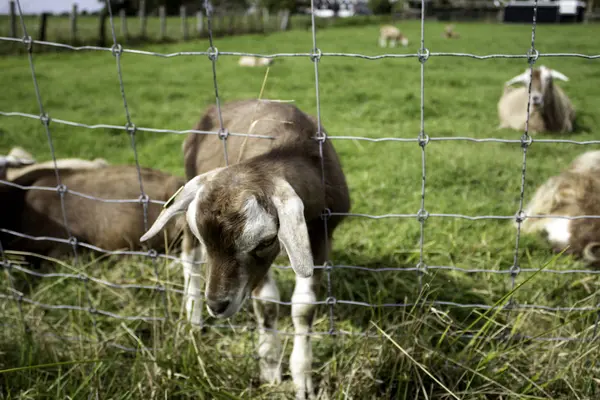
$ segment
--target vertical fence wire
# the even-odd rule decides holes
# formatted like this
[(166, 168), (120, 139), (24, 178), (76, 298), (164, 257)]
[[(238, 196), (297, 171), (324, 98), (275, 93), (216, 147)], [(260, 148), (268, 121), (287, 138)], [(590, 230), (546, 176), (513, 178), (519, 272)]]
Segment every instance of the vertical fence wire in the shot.
[[(144, 231), (148, 231), (148, 213), (149, 197), (144, 190), (143, 179), (137, 149), (135, 136), (137, 131), (135, 124), (132, 121), (126, 96), (123, 78), (121, 61), (122, 51), (122, 46), (118, 43), (114, 23), (114, 19), (110, 0), (106, 0), (105, 4), (108, 11), (112, 37), (113, 41), (112, 54), (115, 58), (119, 85), (126, 121), (125, 127), (130, 138), (130, 142), (134, 157), (135, 164), (140, 192), (139, 200), (141, 204), (143, 213), (143, 225)], [(158, 293), (162, 300), (164, 312), (164, 318), (169, 319), (169, 312), (168, 307), (167, 294), (161, 282), (156, 255), (156, 250), (149, 248), (148, 255), (152, 261), (153, 273), (156, 281), (155, 288), (155, 293)], [(157, 332), (157, 320), (153, 319), (152, 326), (155, 333)], [(158, 350), (154, 346), (155, 356)]]
[[(57, 190), (60, 200), (60, 204), (64, 227), (74, 254), (74, 264), (78, 267), (80, 267), (77, 245), (77, 238), (72, 235), (66, 211), (65, 196), (68, 189), (62, 182), (58, 167), (55, 149), (49, 125), (51, 121), (50, 117), (45, 111), (33, 60), (33, 41), (28, 32), (20, 1), (16, 1), (20, 21), (24, 37), (24, 42), (27, 47), (28, 60), (34, 87), (36, 99), (40, 114), (40, 120), (44, 127), (50, 150), (57, 184)], [(84, 289), (84, 293), (88, 306), (88, 314), (92, 322), (96, 342), (100, 341), (100, 333), (97, 324), (91, 293), (89, 289), (87, 277), (83, 274), (80, 274)], [(91, 386), (88, 398), (98, 393), (98, 387)], [(88, 366), (89, 373), (93, 374), (95, 362)], [(21, 297), (20, 295), (19, 300), (19, 309), (22, 314)], [(90, 346), (93, 352), (93, 346)]]
[[(317, 119), (317, 128), (316, 137), (319, 147), (319, 152), (321, 172), (321, 180), (322, 190), (325, 191), (326, 187), (326, 171), (323, 151), (323, 147), (327, 139), (327, 134), (323, 128), (321, 118), (321, 110), (319, 80), (319, 63), (322, 57), (322, 53), (317, 44), (316, 32), (315, 15), (314, 0), (311, 0), (311, 30), (312, 42), (311, 59), (314, 64), (315, 88), (315, 92)], [(328, 307), (329, 317), (329, 334), (335, 334), (335, 305), (337, 301), (333, 293), (332, 284), (332, 275), (333, 265), (330, 260), (330, 256), (328, 234), (328, 225), (327, 220), (331, 215), (331, 211), (327, 208), (322, 211), (322, 217), (324, 224), (324, 233), (323, 237), (324, 243), (324, 253), (326, 257), (324, 264), (326, 273), (327, 289), (327, 294), (326, 303)]]
[[(519, 199), (519, 208), (516, 217), (517, 226), (513, 264), (510, 268), (511, 290), (515, 290), (516, 280), (520, 272), (519, 257), (521, 229), (521, 225), (524, 219), (524, 209), (523, 211), (526, 183), (527, 153), (529, 145), (533, 142), (529, 132), (529, 125), (531, 102), (531, 95), (534, 65), (537, 59), (539, 54), (535, 48), (536, 19), (538, 8), (538, 0), (534, 0), (531, 34), (531, 46), (528, 52), (529, 73), (527, 111), (526, 112), (525, 131), (521, 138), (521, 144), (523, 155), (521, 173), (521, 181)], [(510, 315), (510, 309), (516, 305), (514, 293), (510, 298), (507, 304), (508, 310), (507, 319)]]
[(419, 251), (419, 262), (417, 266), (419, 287), (419, 295), (423, 290), (423, 276), (427, 268), (424, 259), (424, 240), (425, 222), (428, 216), (425, 206), (426, 182), (426, 155), (425, 148), (429, 141), (429, 138), (425, 131), (425, 63), (429, 57), (429, 51), (425, 46), (425, 0), (421, 0), (421, 14), (420, 37), (420, 47), (418, 53), (418, 59), (420, 63), (420, 131), (418, 137), (418, 143), (421, 148), (421, 196), (420, 207), (417, 216), (420, 226)]

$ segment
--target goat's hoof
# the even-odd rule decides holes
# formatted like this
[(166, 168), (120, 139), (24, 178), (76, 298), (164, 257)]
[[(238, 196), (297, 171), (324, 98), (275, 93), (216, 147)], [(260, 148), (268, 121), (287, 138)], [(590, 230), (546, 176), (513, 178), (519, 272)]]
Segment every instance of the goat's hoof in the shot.
[(260, 373), (261, 375), (261, 381), (272, 385), (276, 385), (281, 384), (282, 381), (281, 366), (278, 364), (274, 365), (262, 365)]

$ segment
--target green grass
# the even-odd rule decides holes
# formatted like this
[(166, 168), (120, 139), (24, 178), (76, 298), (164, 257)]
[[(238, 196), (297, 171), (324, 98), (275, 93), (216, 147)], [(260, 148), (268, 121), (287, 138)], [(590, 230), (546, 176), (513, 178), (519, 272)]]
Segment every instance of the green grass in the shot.
[[(451, 399), (597, 399), (600, 395), (599, 341), (497, 341), (507, 329), (519, 335), (592, 339), (596, 312), (484, 311), (450, 306), (370, 307), (336, 304), (334, 310), (337, 330), (369, 333), (377, 338), (322, 335), (314, 338), (314, 374), (318, 388), (331, 399)], [(24, 336), (17, 307), (12, 302), (1, 302), (3, 328), (0, 340), (0, 399), (85, 398), (97, 387), (99, 398), (124, 399), (194, 398), (209, 399), (254, 398), (275, 399), (291, 397), (289, 378), (282, 387), (259, 386), (256, 361), (252, 356), (255, 337), (247, 328), (194, 330), (182, 322), (129, 322), (95, 315), (96, 328), (88, 312), (43, 309), (23, 304), (23, 316), (33, 332)], [(384, 304), (433, 300), (472, 304), (503, 304), (512, 287), (509, 276), (492, 272), (511, 268), (516, 236), (510, 221), (428, 218), (424, 232), (424, 261), (429, 265), (490, 270), (482, 274), (433, 269), (423, 276), (422, 293), (415, 272), (332, 270), (332, 294), (338, 299)], [(319, 68), (322, 121), (330, 135), (416, 138), (420, 128), (420, 67), (416, 58), (369, 60), (341, 57), (322, 57)], [(469, 215), (513, 215), (518, 211), (523, 151), (519, 144), (431, 141), (426, 148), (426, 209), (431, 213), (455, 213)], [(470, 58), (432, 57), (425, 64), (425, 130), (429, 136), (520, 139), (522, 132), (497, 129), (496, 105), (504, 82), (528, 66), (524, 59), (475, 60)], [(211, 65), (207, 57), (163, 58), (124, 54), (122, 60), (124, 85), (132, 120), (138, 127), (190, 129), (206, 106), (215, 103)], [(33, 55), (44, 108), (52, 118), (92, 124), (126, 124), (114, 58), (107, 51)], [(416, 213), (421, 203), (421, 151), (417, 143), (335, 140), (351, 190), (352, 212), (369, 214)], [(332, 260), (337, 265), (410, 268), (418, 263), (420, 227), (417, 219), (347, 219), (336, 232)], [(560, 307), (595, 307), (599, 302), (600, 286), (597, 277), (583, 274), (521, 273), (516, 279), (515, 302)], [(524, 25), (457, 24), (462, 39), (448, 42), (441, 38), (443, 24), (426, 22), (426, 46), (432, 51), (524, 54), (530, 46), (531, 28)], [(597, 140), (600, 117), (599, 60), (548, 58), (539, 61), (571, 77), (569, 83), (561, 83), (577, 107), (579, 131), (569, 137), (578, 140)], [(113, 163), (133, 163), (133, 154), (125, 131), (77, 128), (51, 122), (50, 129), (58, 157), (102, 157)], [(314, 67), (308, 58), (277, 59), (269, 72), (263, 98), (293, 100), (302, 109), (316, 115)], [(1, 110), (39, 114), (27, 58), (17, 55), (0, 58), (2, 78)], [(600, 25), (539, 26), (536, 33), (536, 48), (541, 52), (600, 53)], [(95, 307), (124, 315), (163, 315), (163, 298), (147, 290), (117, 290), (90, 283), (86, 286)], [(84, 273), (114, 282), (154, 284), (152, 264), (145, 260), (103, 257), (72, 266), (56, 264), (55, 271)], [(526, 197), (541, 183), (590, 146), (533, 143), (527, 154)], [(294, 31), (274, 35), (221, 38), (215, 43), (219, 50), (266, 53), (311, 51), (310, 32)], [(182, 175), (181, 135), (138, 132), (136, 139), (141, 164)], [(0, 120), (0, 153), (20, 144), (42, 161), (50, 158), (46, 133), (38, 120), (4, 116)], [(220, 56), (216, 65), (222, 101), (257, 97), (264, 79), (264, 69), (240, 69), (235, 57)], [(317, 33), (318, 46), (323, 52), (382, 53), (376, 46), (377, 26), (325, 30)], [(566, 255), (555, 258), (542, 238), (523, 236), (518, 256), (522, 268), (563, 270), (586, 268)], [(84, 283), (75, 280), (43, 279), (28, 296), (41, 303), (88, 305)], [(134, 348), (140, 341), (151, 350), (134, 355), (88, 343), (59, 341), (52, 335), (103, 338)], [(159, 52), (206, 50), (208, 42), (201, 40), (181, 44), (144, 47)], [(158, 266), (163, 285), (182, 287), (180, 269), (169, 270), (162, 261)], [(408, 48), (388, 51), (415, 53), (418, 48), (419, 23), (402, 25), (411, 42)], [(289, 300), (293, 286), (293, 273), (276, 269), (283, 300)], [(174, 320), (182, 320), (180, 296), (169, 292), (166, 303)], [(320, 306), (314, 329), (321, 332), (329, 330), (328, 309)], [(279, 329), (292, 332), (288, 306), (281, 306)], [(253, 315), (241, 312), (228, 322), (246, 327)], [(283, 368), (286, 374), (292, 337), (284, 338)], [(464, 331), (477, 335), (473, 340), (456, 338)]]

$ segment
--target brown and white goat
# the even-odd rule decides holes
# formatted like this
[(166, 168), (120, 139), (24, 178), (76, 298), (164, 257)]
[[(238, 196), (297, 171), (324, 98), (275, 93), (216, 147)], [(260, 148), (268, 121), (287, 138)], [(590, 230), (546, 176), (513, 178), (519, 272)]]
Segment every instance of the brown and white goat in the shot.
[[(570, 80), (563, 74), (542, 65), (532, 71), (530, 113), (528, 131), (531, 133), (552, 132), (565, 133), (572, 132), (576, 114), (570, 99), (565, 93), (553, 80), (558, 79), (564, 81)], [(524, 131), (527, 118), (528, 90), (531, 71), (527, 68), (524, 73), (514, 77), (505, 83), (504, 90), (497, 107), (500, 121), (500, 128), (509, 128)], [(515, 88), (510, 86), (516, 83), (521, 83), (525, 86)]]
[(408, 46), (409, 42), (406, 36), (404, 36), (398, 28), (394, 26), (390, 25), (385, 25), (380, 28), (379, 43), (379, 47), (386, 47), (389, 40), (390, 47), (395, 47), (399, 41), (404, 47)]
[[(142, 248), (138, 238), (144, 233), (143, 212), (142, 206), (139, 202), (125, 203), (103, 202), (82, 197), (68, 191), (73, 191), (103, 199), (136, 199), (141, 197), (136, 166), (107, 166), (100, 168), (79, 170), (68, 168), (59, 169), (61, 182), (68, 190), (64, 195), (66, 219), (71, 235), (79, 241), (110, 251), (123, 250), (138, 250)], [(9, 230), (32, 236), (44, 236), (68, 238), (64, 222), (59, 194), (55, 191), (21, 188), (0, 182), (0, 198), (2, 198), (2, 208), (0, 212), (0, 227)], [(6, 232), (0, 232), (0, 240), (5, 250), (20, 250), (55, 257), (70, 256), (73, 248), (69, 244), (45, 240), (31, 240)], [(186, 181), (182, 178), (173, 176), (159, 171), (143, 168), (141, 170), (145, 193), (153, 200), (167, 201)], [(19, 176), (9, 183), (23, 187), (34, 186), (56, 187), (57, 183), (54, 168), (37, 168)], [(148, 224), (153, 223), (162, 210), (162, 206), (154, 203), (148, 203)], [(173, 241), (183, 228), (184, 221), (180, 219), (168, 227), (168, 238)], [(164, 240), (162, 236), (150, 242), (152, 248), (158, 251), (164, 249)]]
[[(316, 138), (318, 122), (292, 104), (256, 100), (233, 101), (221, 106), (222, 123), (229, 132), (256, 133), (272, 136), (273, 140), (233, 136), (227, 138), (228, 167), (225, 163), (222, 140), (215, 135), (190, 134), (183, 144), (187, 184), (141, 240), (149, 240), (174, 216), (185, 211), (189, 229), (184, 231), (182, 258), (185, 273), (187, 318), (192, 322), (201, 321), (200, 270), (189, 261), (207, 257), (205, 295), (209, 314), (221, 319), (234, 315), (250, 295), (254, 296), (253, 305), (259, 324), (259, 349), (261, 378), (270, 383), (281, 383), (281, 344), (276, 330), (280, 293), (270, 271), (272, 263), (283, 248), (296, 275), (296, 283), (292, 298), (291, 312), (296, 335), (290, 360), (290, 367), (297, 398), (314, 397), (311, 373), (312, 346), (309, 334), (312, 329), (315, 306), (319, 292), (321, 269), (314, 270), (314, 265), (323, 265), (328, 259), (333, 233), (343, 218), (340, 214), (350, 210), (350, 198), (345, 176), (336, 152), (330, 141), (323, 142), (322, 159)], [(216, 107), (209, 107), (194, 129), (208, 131), (219, 129), (219, 118)], [(326, 209), (332, 213), (325, 224), (321, 216)], [(324, 166), (324, 186), (322, 182), (322, 161)]]
[(555, 251), (562, 251), (565, 247), (570, 246), (564, 253), (573, 255), (578, 258), (582, 258), (585, 262), (598, 265), (600, 260), (600, 218), (585, 218), (571, 219), (551, 217), (556, 216), (572, 217), (586, 215), (600, 215), (600, 155), (600, 151), (589, 151), (579, 156), (563, 171), (558, 175), (551, 177), (537, 189), (524, 211), (526, 215), (545, 215), (549, 217), (537, 218), (528, 218), (522, 223), (521, 230), (525, 233), (534, 233), (538, 232), (544, 234)]

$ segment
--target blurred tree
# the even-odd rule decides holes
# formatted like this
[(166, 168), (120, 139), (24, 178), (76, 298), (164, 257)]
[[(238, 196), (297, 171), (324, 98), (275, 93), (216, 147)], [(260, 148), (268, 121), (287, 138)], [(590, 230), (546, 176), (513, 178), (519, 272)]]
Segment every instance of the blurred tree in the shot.
[(386, 14), (390, 14), (392, 10), (392, 5), (390, 1), (388, 0), (369, 0), (369, 7), (374, 14), (379, 15)]

